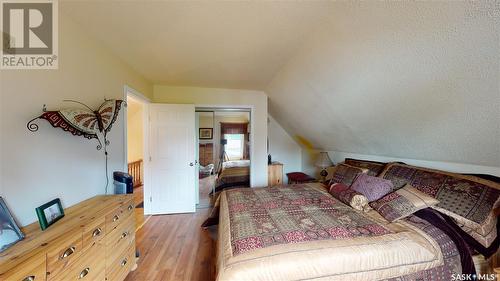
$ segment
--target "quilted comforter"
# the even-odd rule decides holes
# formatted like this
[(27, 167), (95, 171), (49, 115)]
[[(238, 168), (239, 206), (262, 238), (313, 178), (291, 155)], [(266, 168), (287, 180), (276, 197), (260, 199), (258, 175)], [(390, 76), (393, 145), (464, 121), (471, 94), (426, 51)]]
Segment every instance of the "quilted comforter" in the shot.
[(438, 229), (416, 217), (397, 223), (389, 223), (381, 218), (375, 211), (364, 213), (357, 211), (335, 199), (322, 189), (318, 183), (309, 183), (272, 188), (236, 189), (224, 191), (220, 197), (220, 209), (218, 239), (217, 280), (384, 280), (388, 279), (409, 280), (420, 278), (424, 280), (449, 280), (452, 273), (461, 273), (460, 259), (454, 243)]

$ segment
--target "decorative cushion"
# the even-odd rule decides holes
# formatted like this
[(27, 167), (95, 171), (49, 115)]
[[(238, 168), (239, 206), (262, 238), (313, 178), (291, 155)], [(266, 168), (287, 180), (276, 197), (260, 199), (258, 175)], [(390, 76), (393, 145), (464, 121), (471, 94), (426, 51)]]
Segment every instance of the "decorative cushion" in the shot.
[(392, 163), (387, 166), (380, 176), (384, 178), (392, 181), (395, 190), (407, 184), (410, 184), (420, 191), (436, 199), (440, 202), (433, 208), (455, 219), (458, 225), (459, 225), (485, 247), (489, 247), (497, 235), (496, 226), (497, 220), (493, 210), (500, 207), (500, 184), (498, 183), (473, 176), (463, 175), (425, 168), (395, 163)]
[[(348, 186), (352, 186), (351, 185), (359, 174), (366, 173), (368, 170), (351, 166), (349, 165), (343, 164), (339, 164), (331, 172), (331, 179), (326, 184), (330, 185), (334, 183), (342, 183)], [(329, 174), (330, 176), (330, 171)]]
[(294, 183), (304, 183), (309, 182), (317, 180), (316, 179), (304, 173), (300, 172), (292, 172), (286, 174), (288, 178), (289, 182)]
[(392, 191), (393, 186), (391, 181), (376, 177), (370, 176), (366, 174), (360, 174), (352, 185), (351, 188), (356, 191), (366, 196), (369, 201), (371, 202), (379, 199)]
[(383, 170), (387, 163), (373, 161), (357, 159), (350, 158), (346, 158), (344, 162), (344, 163), (349, 165), (352, 166), (360, 168), (368, 169), (368, 170), (367, 174), (371, 176), (378, 176)]
[(363, 211), (367, 211), (371, 209), (368, 204), (368, 199), (363, 195), (353, 190), (344, 184), (340, 183), (335, 183), (330, 186), (329, 192), (332, 196), (344, 203), (348, 205), (357, 210)]
[(438, 200), (419, 191), (410, 185), (406, 185), (406, 186), (385, 196), (378, 200), (370, 203), (370, 206), (386, 219), (392, 222), (406, 217), (419, 210), (430, 207), (440, 202)]

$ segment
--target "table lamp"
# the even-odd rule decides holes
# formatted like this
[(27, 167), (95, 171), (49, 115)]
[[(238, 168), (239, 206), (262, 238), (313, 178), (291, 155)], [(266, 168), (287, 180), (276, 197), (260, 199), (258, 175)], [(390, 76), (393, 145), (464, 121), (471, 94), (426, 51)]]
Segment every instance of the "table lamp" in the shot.
[(321, 173), (320, 171), (320, 177), (321, 175), (322, 179), (323, 182), (328, 174), (328, 173), (326, 170), (326, 168), (332, 166), (333, 164), (327, 152), (320, 152), (319, 156), (316, 161), (314, 165), (322, 169)]

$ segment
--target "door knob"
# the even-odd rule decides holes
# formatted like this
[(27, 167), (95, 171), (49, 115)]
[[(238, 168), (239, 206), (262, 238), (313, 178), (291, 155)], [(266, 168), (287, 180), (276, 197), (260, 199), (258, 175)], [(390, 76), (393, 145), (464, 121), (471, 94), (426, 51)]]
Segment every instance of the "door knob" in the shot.
[(194, 166), (193, 162), (190, 162), (189, 166), (190, 164), (190, 166)]

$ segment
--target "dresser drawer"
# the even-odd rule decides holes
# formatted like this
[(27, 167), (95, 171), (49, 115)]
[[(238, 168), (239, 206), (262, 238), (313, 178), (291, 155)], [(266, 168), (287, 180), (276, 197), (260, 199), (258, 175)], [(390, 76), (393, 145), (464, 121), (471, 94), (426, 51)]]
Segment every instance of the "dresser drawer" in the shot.
[(74, 231), (70, 232), (54, 241), (47, 251), (47, 272), (49, 280), (51, 275), (53, 276), (69, 267), (80, 256), (83, 251), (82, 236), (82, 232), (79, 228), (78, 231)]
[(118, 258), (112, 262), (110, 268), (106, 270), (106, 277), (107, 281), (123, 281), (130, 271), (132, 267), (135, 263), (135, 247), (133, 243)]
[(109, 214), (105, 217), (106, 223), (106, 232), (109, 233), (114, 229), (123, 221), (130, 215), (134, 212), (134, 208), (133, 197), (131, 197), (127, 202), (118, 208), (113, 212)]
[(73, 280), (90, 281), (105, 281), (105, 265), (104, 267), (105, 252), (104, 245), (100, 242), (96, 242), (93, 246), (89, 247), (75, 262), (62, 272), (59, 273), (50, 277), (48, 281), (69, 281)]
[(102, 217), (100, 218), (95, 220), (91, 223), (86, 226), (85, 227), (83, 233), (83, 245), (84, 249), (91, 246), (95, 243), (102, 240), (105, 236), (106, 234), (105, 223), (105, 219), (106, 218)]
[(126, 250), (129, 246), (135, 242), (135, 225), (134, 221), (130, 216), (129, 220), (120, 225), (114, 230), (106, 236), (105, 240), (107, 256), (106, 263), (106, 268), (110, 267), (112, 262), (120, 257)]
[(35, 256), (18, 265), (5, 273), (0, 275), (0, 280), (11, 281), (46, 281), (46, 265), (45, 254), (41, 255)]

